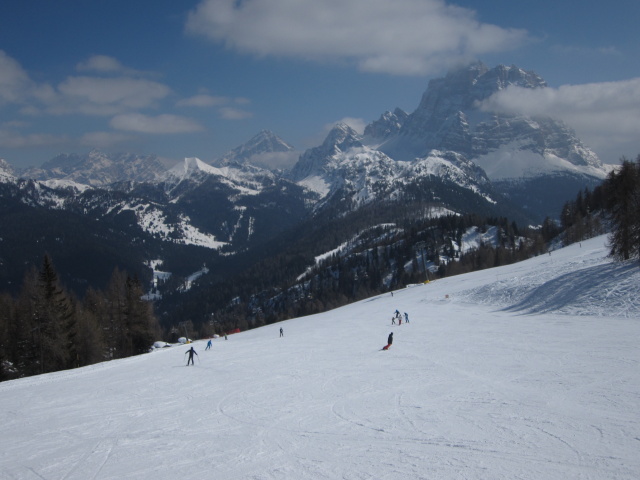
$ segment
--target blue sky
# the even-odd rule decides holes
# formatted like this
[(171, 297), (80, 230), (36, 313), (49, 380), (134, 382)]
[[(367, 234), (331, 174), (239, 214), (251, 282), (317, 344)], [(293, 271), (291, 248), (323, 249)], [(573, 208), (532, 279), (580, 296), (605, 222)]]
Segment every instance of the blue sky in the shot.
[(446, 2), (439, 0), (158, 0), (61, 0), (3, 0), (0, 4), (0, 156), (17, 168), (41, 164), (59, 153), (82, 153), (94, 148), (110, 152), (123, 151), (157, 155), (174, 162), (193, 155), (207, 162), (248, 140), (262, 129), (269, 129), (300, 150), (318, 145), (331, 124), (341, 120), (359, 128), (398, 106), (410, 114), (417, 106), (430, 78), (443, 76), (451, 66), (479, 59), (488, 65), (513, 64), (541, 75), (551, 87), (544, 93), (509, 91), (493, 99), (493, 105), (508, 112), (547, 113), (565, 120), (606, 163), (616, 163), (622, 155), (634, 159), (640, 152), (640, 27), (640, 3), (636, 0), (585, 0), (518, 2), (503, 0)]

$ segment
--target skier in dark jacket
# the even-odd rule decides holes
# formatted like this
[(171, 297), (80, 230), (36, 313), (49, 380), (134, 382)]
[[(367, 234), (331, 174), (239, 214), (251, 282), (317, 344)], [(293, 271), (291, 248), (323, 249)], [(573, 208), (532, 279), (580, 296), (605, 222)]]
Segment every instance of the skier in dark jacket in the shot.
[(187, 363), (187, 367), (191, 362), (191, 365), (194, 365), (193, 355), (195, 354), (196, 356), (199, 355), (195, 351), (193, 347), (192, 345), (189, 351), (185, 352), (186, 355), (188, 353), (189, 355)]

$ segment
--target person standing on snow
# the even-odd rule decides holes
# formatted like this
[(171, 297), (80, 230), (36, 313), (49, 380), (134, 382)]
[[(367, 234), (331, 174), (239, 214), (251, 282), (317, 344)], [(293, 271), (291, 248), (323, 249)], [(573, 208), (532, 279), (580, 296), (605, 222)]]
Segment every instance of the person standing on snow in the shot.
[(280, 328), (280, 337), (283, 337), (283, 328)]
[(405, 323), (410, 323), (409, 320), (408, 314), (405, 311), (404, 315), (405, 319)]
[(205, 350), (207, 350), (211, 348), (212, 344), (212, 340), (210, 339), (209, 339)]
[(186, 355), (188, 353), (189, 355), (187, 363), (187, 367), (189, 364), (190, 361), (192, 366), (193, 365), (194, 365), (193, 355), (195, 354), (196, 356), (199, 355), (195, 351), (193, 347), (192, 345), (189, 351), (185, 352)]

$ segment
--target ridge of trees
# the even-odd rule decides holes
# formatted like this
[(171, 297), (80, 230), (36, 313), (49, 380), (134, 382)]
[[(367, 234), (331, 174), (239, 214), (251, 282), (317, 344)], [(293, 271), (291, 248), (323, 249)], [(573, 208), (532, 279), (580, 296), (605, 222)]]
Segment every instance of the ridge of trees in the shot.
[(33, 267), (26, 274), (19, 294), (15, 299), (7, 293), (0, 294), (0, 380), (5, 380), (84, 366), (116, 358), (121, 358), (147, 352), (159, 332), (159, 325), (150, 303), (143, 300), (144, 290), (137, 277), (132, 277), (115, 268), (105, 292), (89, 288), (84, 298), (80, 300), (66, 290), (61, 284), (51, 258), (45, 253), (40, 271)]
[(640, 259), (640, 154), (634, 163), (623, 157), (619, 168), (612, 170), (602, 184), (590, 191), (586, 189), (578, 194), (575, 200), (565, 203), (560, 217), (562, 237), (565, 244), (574, 243), (598, 235), (609, 232), (609, 240), (610, 256), (617, 260)]

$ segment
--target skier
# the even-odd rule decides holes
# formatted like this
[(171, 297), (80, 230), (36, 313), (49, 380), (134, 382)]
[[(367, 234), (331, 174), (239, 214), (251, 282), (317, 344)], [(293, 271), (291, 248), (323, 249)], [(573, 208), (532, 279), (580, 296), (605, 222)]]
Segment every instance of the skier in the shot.
[(193, 365), (194, 365), (193, 355), (195, 354), (196, 356), (199, 355), (195, 351), (192, 345), (189, 351), (185, 352), (185, 354), (189, 354), (187, 365), (188, 366), (190, 362), (192, 366)]
[(283, 337), (283, 328), (280, 328), (280, 337)]
[(205, 350), (207, 350), (211, 348), (212, 344), (212, 340), (210, 339), (209, 339)]
[(405, 311), (404, 315), (405, 319), (405, 323), (410, 323), (409, 320), (408, 314)]
[(396, 317), (392, 316), (392, 325), (395, 325), (395, 318)]

